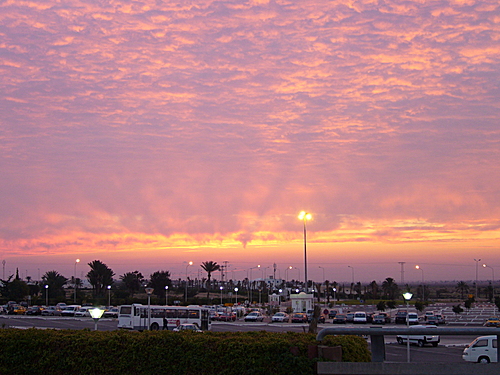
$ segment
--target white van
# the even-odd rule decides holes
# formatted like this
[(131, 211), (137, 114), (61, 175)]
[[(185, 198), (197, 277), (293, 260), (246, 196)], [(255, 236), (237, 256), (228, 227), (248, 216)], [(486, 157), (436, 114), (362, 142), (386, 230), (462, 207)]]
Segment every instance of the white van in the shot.
[(471, 362), (484, 363), (497, 362), (497, 335), (492, 335), (490, 336), (482, 336), (477, 338), (466, 347), (463, 352), (462, 358), (466, 361)]
[(365, 324), (369, 321), (368, 320), (366, 312), (355, 312), (354, 314), (353, 323), (358, 324), (356, 323), (361, 323)]
[(440, 341), (440, 336), (433, 333), (432, 330), (438, 327), (431, 325), (414, 325), (409, 328), (412, 329), (428, 329), (430, 333), (423, 335), (397, 335), (397, 342), (400, 344), (404, 344), (409, 340), (410, 344), (415, 344), (422, 348), (426, 344), (430, 344), (434, 347), (437, 347)]

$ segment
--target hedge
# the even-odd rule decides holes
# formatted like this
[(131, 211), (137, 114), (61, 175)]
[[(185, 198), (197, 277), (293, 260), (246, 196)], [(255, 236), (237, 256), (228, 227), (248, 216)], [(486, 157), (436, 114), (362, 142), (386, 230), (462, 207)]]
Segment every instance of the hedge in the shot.
[[(308, 359), (308, 346), (320, 344), (315, 340), (315, 335), (303, 333), (249, 332), (206, 332), (202, 333), (161, 331), (134, 332), (124, 331), (100, 331), (78, 330), (0, 329), (0, 374), (17, 373), (42, 374), (151, 374), (188, 375), (275, 374), (314, 374), (314, 364), (319, 359)], [(355, 336), (327, 336), (321, 345), (335, 346), (340, 345), (343, 349), (343, 361), (358, 362), (370, 361), (370, 355), (365, 339)]]

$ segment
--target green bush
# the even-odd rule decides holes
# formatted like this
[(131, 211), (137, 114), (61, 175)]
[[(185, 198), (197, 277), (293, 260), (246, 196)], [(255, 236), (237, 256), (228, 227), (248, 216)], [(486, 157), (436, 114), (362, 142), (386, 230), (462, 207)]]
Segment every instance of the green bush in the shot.
[[(167, 374), (171, 375), (210, 374), (314, 374), (314, 363), (319, 359), (309, 359), (307, 355), (309, 346), (318, 344), (313, 334), (297, 333), (253, 332), (206, 332), (202, 334), (187, 332), (178, 333), (167, 331), (148, 332), (67, 330), (63, 331), (30, 329), (26, 330), (4, 329), (0, 331), (1, 348), (0, 354), (0, 373), (61, 374)], [(352, 361), (361, 362), (370, 361), (370, 355), (365, 339), (355, 336), (327, 336), (321, 344), (331, 346), (343, 346), (343, 361)]]

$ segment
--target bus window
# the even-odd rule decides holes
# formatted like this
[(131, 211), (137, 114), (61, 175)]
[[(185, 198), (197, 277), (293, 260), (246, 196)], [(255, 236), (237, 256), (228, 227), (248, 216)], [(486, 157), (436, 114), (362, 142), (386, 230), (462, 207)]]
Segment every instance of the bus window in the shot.
[(184, 319), (188, 318), (188, 310), (186, 309), (179, 309), (178, 312), (178, 318), (180, 318)]
[(167, 309), (165, 313), (166, 318), (174, 319), (177, 318), (177, 310), (173, 309)]
[(195, 319), (199, 319), (200, 317), (200, 311), (198, 310), (188, 310), (189, 318)]
[(120, 310), (120, 314), (125, 315), (130, 315), (132, 312), (132, 306), (121, 306)]

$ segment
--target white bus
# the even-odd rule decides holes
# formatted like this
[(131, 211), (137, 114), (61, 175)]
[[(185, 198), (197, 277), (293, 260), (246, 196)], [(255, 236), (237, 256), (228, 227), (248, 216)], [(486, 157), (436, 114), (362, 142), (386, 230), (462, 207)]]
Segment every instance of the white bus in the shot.
[[(195, 323), (203, 330), (211, 330), (211, 322), (209, 309), (201, 306), (172, 306), (150, 305), (151, 313), (149, 330), (162, 330), (166, 329), (171, 330), (184, 323)], [(120, 306), (118, 318), (118, 328), (128, 329), (141, 331), (148, 330), (148, 306), (140, 304), (134, 304), (130, 305), (124, 305)]]

